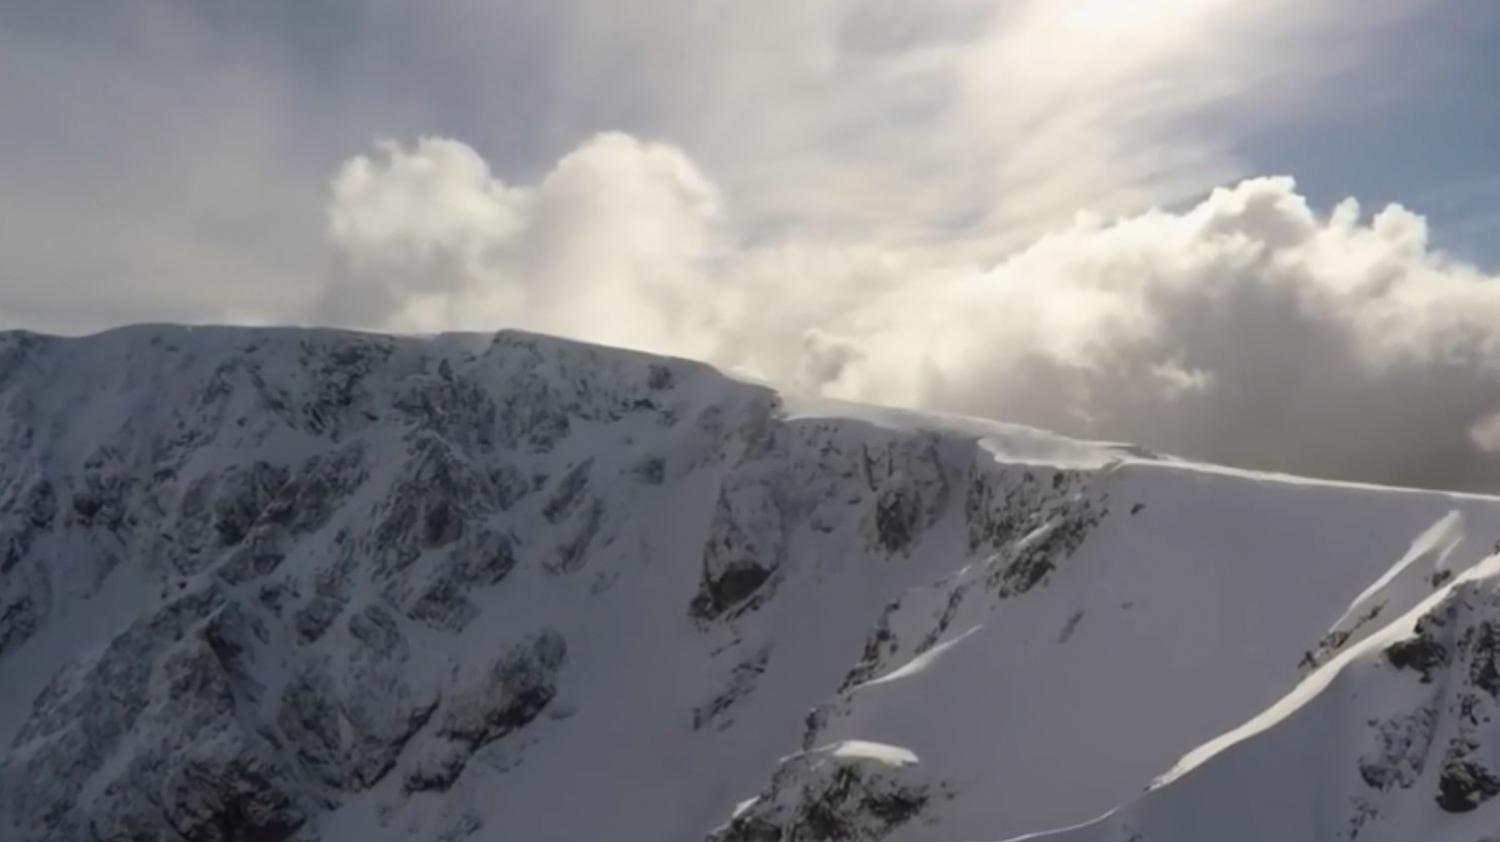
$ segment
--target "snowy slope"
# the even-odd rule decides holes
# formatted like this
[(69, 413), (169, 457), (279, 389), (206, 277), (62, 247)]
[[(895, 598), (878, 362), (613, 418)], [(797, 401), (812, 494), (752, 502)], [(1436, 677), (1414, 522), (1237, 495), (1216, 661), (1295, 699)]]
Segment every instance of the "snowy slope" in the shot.
[[(1484, 627), (1500, 500), (1300, 480), (1203, 466), (990, 422), (801, 400), (689, 363), (518, 333), (401, 338), (326, 331), (135, 327), (75, 340), (0, 333), (0, 839), (488, 840), (997, 840), (1113, 815), (1064, 839), (1168, 838), (1200, 794), (1304, 779), (1311, 791), (1266, 838), (1322, 838), (1364, 798), (1395, 840), (1417, 827), (1473, 840), (1473, 821), (1435, 801), (1452, 738), (1478, 743), (1455, 762), (1491, 768), (1484, 728), (1450, 712), (1487, 681), (1488, 650), (1448, 637), (1442, 668), (1395, 667), (1384, 653), (1433, 610), (1463, 615), (1444, 628)], [(1404, 787), (1400, 772), (1359, 773), (1373, 738), (1387, 755), (1416, 714), (1435, 758)], [(1257, 801), (1230, 802), (1201, 821), (1243, 828)], [(1141, 798), (1143, 787), (1205, 742), (1211, 751)]]
[(1425, 840), (1463, 842), (1495, 839), (1500, 813), (1500, 729), (1493, 721), (1500, 703), (1500, 558), (1498, 554), (1465, 572), (1357, 642), (1342, 645), (1295, 690), (1246, 723), (1196, 748), (1158, 779), (1145, 794), (1096, 821), (1058, 832), (1023, 837), (1056, 842), (1170, 840)]

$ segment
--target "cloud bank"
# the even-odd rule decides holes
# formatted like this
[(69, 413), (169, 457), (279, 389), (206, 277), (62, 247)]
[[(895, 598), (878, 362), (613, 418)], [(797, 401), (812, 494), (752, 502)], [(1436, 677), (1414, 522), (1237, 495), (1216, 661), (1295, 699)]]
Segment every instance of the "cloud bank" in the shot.
[(457, 141), (430, 137), (408, 147), (388, 142), (345, 163), (332, 182), (327, 224), (340, 269), (321, 300), (320, 318), (340, 323), (418, 331), (522, 326), (591, 340), (708, 359), (799, 389), (842, 397), (997, 417), (1085, 436), (1129, 440), (1177, 454), (1234, 464), (1388, 483), (1494, 488), (1500, 460), (1500, 282), (1431, 248), (1424, 219), (1396, 205), (1366, 215), (1352, 198), (1323, 213), (1311, 208), (1290, 178), (1257, 178), (1219, 189), (1189, 207), (1104, 217), (1084, 214), (987, 266), (885, 242), (798, 233), (768, 238), (746, 235), (723, 191), (680, 149), (611, 132), (587, 140), (531, 185), (505, 185), (474, 150)]
[[(1437, 52), (1388, 25), (1392, 14), (1358, 1), (1154, 0), (1146, 12), (1128, 0), (925, 0), (764, 0), (760, 2), (637, 0), (626, 6), (610, 0), (465, 0), (420, 4), (397, 0), (204, 4), (142, 0), (131, 5), (0, 2), (0, 112), (25, 116), (0, 125), (0, 325), (73, 333), (141, 320), (295, 323), (314, 319), (322, 272), (321, 190), (329, 172), (376, 137), (460, 137), (504, 178), (536, 186), (561, 156), (606, 129), (668, 140), (685, 151), (733, 201), (735, 231), (752, 240), (803, 234), (992, 262), (1087, 206), (1111, 213), (1183, 199), (1250, 171), (1251, 135), (1331, 115), (1366, 91), (1427, 86), (1430, 74), (1408, 54)], [(1401, 10), (1433, 7), (1432, 0), (1414, 0)]]
[[(1483, 41), (1485, 13), (1422, 0), (1387, 9), (1360, 2), (1053, 0), (795, 0), (611, 3), (606, 0), (197, 4), (144, 0), (137, 7), (0, 4), (0, 109), (27, 117), (0, 124), (0, 326), (76, 333), (139, 320), (333, 324), (424, 331), (512, 325), (711, 359), (808, 391), (1002, 417), (1236, 463), (1374, 480), (1500, 488), (1500, 422), (1492, 370), (1493, 280), (1439, 255), (1412, 214), (1329, 206), (1341, 181), (1373, 196), (1412, 195), (1435, 214), (1469, 194), (1422, 199), (1413, 186), (1474, 185), (1470, 170), (1445, 168), (1442, 138), (1472, 138), (1470, 167), (1485, 171), (1483, 50), (1461, 48), (1454, 31)], [(1242, 177), (1287, 169), (1304, 173), (1303, 187)], [(1467, 91), (1437, 110), (1411, 108), (1436, 91)], [(374, 136), (403, 138), (356, 155)]]
[(464, 325), (523, 324), (537, 330), (577, 335), (586, 324), (590, 339), (640, 348), (692, 329), (708, 266), (720, 255), (721, 201), (717, 191), (679, 150), (616, 133), (600, 135), (566, 156), (536, 185), (512, 188), (493, 176), (484, 160), (462, 142), (429, 138), (408, 150), (386, 142), (373, 157), (358, 156), (345, 163), (332, 184), (328, 233), (339, 255), (336, 277), (319, 304), (318, 321), (432, 330)]

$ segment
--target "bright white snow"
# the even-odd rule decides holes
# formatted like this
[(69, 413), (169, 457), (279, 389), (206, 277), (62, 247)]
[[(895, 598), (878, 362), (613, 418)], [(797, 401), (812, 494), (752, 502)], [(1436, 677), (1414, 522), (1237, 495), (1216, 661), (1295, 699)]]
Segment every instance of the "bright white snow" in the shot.
[[(139, 746), (162, 737), (142, 720), (84, 777), (27, 790), (26, 763), (46, 741), (15, 742), (57, 668), (99, 656), (130, 623), (214, 586), (269, 629), (252, 668), (262, 695), (237, 701), (245, 721), (275, 731), (279, 698), (297, 670), (321, 664), (341, 697), (378, 696), (368, 682), (389, 679), (437, 707), (396, 752), (391, 769), (368, 784), (339, 783), (301, 831), (330, 842), (403, 837), (686, 842), (764, 807), (776, 792), (777, 821), (797, 821), (797, 793), (832, 773), (784, 765), (813, 749), (835, 769), (872, 762), (889, 774), (866, 781), (901, 820), (860, 820), (895, 842), (1003, 838), (1077, 824), (1138, 798), (1147, 784), (1185, 758), (1147, 800), (1180, 805), (1197, 780), (1253, 793), (1274, 770), (1289, 786), (1320, 786), (1319, 740), (1366, 728), (1350, 665), (1389, 678), (1393, 671), (1372, 655), (1438, 599), (1495, 573), (1485, 558), (1500, 532), (1500, 500), (1223, 470), (1010, 425), (790, 399), (699, 365), (519, 334), (393, 338), (331, 332), (140, 327), (18, 351), (14, 334), (0, 342), (0, 506), (8, 518), (42, 477), (56, 485), (59, 512), (0, 586), (7, 606), (35, 579), (51, 589), (50, 608), (30, 636), (0, 657), (0, 797), (105, 789)], [(260, 460), (293, 474), (348, 447), (363, 455), (324, 523), (289, 540), (284, 562), (249, 584), (222, 584), (232, 552), (208, 538), (194, 573), (173, 567), (190, 525), (189, 488)], [(476, 748), (446, 790), (412, 790), (405, 782), (447, 762), (453, 749), (438, 731), (503, 652), (546, 629), (567, 642), (554, 697), (535, 719)], [(460, 538), (444, 537), (445, 521), (414, 520), (410, 534), (433, 532), (396, 573), (380, 572), (372, 529), (392, 511), (394, 488), (432, 489), (435, 463), (515, 496), (502, 508), (459, 496)], [(515, 566), (498, 581), (456, 585), (438, 624), (415, 605), (485, 530), (515, 536)], [(162, 506), (155, 515), (133, 496), (129, 529), (84, 524), (71, 499), (92, 474), (135, 477)], [(360, 659), (349, 621), (373, 608), (391, 615), (408, 654), (394, 677)], [(1329, 633), (1379, 602), (1388, 607), (1309, 676), (1298, 667)], [(316, 600), (321, 582), (339, 592), (327, 633), (303, 642), (292, 619)], [(742, 550), (766, 568), (719, 594), (728, 604), (703, 610), (706, 579), (733, 570)], [(1220, 784), (1216, 773), (1279, 733), (1274, 750)], [(1066, 839), (1129, 839), (1117, 826), (1093, 824)], [(1391, 716), (1418, 689), (1378, 694)], [(359, 377), (348, 378), (352, 348), (373, 348)], [(270, 586), (286, 586), (282, 614), (260, 600)], [(1430, 805), (1432, 781), (1424, 778), (1412, 798)]]

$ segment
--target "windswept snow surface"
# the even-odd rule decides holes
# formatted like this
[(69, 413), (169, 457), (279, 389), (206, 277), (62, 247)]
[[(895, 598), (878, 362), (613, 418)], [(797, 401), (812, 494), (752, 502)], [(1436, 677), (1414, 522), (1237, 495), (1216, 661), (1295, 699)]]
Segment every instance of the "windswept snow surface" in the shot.
[(792, 398), (702, 365), (525, 334), (394, 337), (343, 332), (143, 326), (77, 339), (0, 333), (0, 840), (368, 841), (377, 839), (676, 840), (994, 840), (1086, 823), (1055, 838), (1092, 839), (1478, 839), (1500, 791), (1500, 740), (1491, 740), (1495, 562), (1481, 563), (1500, 536), (1500, 500), (1224, 470), (994, 422)]
[(1023, 838), (1064, 842), (1107, 840), (1319, 840), (1432, 840), (1438, 842), (1491, 839), (1500, 819), (1500, 760), (1494, 724), (1500, 680), (1500, 556), (1494, 556), (1427, 596), (1409, 611), (1334, 657), (1287, 695), (1247, 723), (1196, 748), (1153, 784), (1149, 792), (1094, 822)]

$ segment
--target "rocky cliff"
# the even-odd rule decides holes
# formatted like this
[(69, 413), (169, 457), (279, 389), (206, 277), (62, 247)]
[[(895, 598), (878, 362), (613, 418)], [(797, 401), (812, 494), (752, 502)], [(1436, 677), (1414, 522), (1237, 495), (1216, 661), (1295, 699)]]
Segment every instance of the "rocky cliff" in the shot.
[[(1401, 691), (1332, 706), (1329, 717), (1361, 736), (1338, 798), (1309, 783), (1330, 827), (1378, 829), (1409, 802), (1436, 816), (1495, 816), (1500, 771), (1490, 734), (1496, 670), (1491, 589), (1482, 560), (1500, 535), (1500, 500), (1313, 482), (1228, 471), (1006, 425), (800, 400), (695, 364), (519, 333), (402, 338), (329, 331), (137, 327), (76, 339), (0, 333), (0, 838), (294, 842), (384, 839), (665, 840), (991, 840), (1086, 820), (1132, 798), (1182, 755), (1253, 718), (1304, 683), (1365, 669)], [(1151, 805), (1204, 774), (1195, 770), (1151, 791)], [(1190, 838), (1131, 830), (1094, 838)]]

